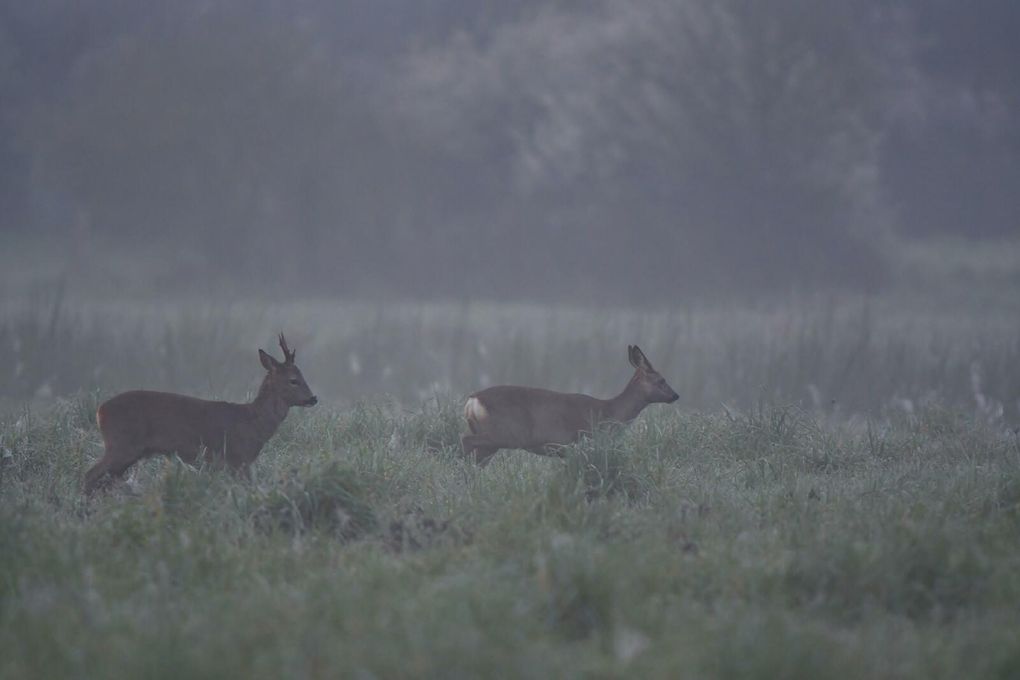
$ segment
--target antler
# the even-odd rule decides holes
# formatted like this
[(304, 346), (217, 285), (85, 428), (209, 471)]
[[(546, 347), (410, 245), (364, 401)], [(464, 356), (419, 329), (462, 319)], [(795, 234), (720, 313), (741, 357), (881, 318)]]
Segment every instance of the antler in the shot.
[(290, 350), (285, 339), (284, 335), (280, 332), (279, 339), (279, 343), (282, 350), (285, 358), (285, 362), (293, 364), (295, 359), (296, 351)]

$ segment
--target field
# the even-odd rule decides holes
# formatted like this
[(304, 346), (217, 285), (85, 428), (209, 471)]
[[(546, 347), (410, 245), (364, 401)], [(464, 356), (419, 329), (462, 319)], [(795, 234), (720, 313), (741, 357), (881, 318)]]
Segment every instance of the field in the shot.
[[(429, 677), (1012, 678), (1020, 676), (1020, 321), (1013, 295), (983, 289), (972, 295), (942, 279), (942, 296), (908, 290), (873, 297), (812, 295), (779, 302), (627, 311), (576, 307), (304, 301), (296, 304), (101, 303), (52, 287), (6, 302), (0, 321), (0, 393), (0, 678), (101, 677)], [(93, 417), (98, 401), (121, 388), (144, 386), (243, 400), (259, 381), (256, 346), (270, 348), (275, 331), (286, 330), (320, 406), (293, 412), (260, 457), (251, 483), (168, 459), (147, 461), (113, 491), (87, 502), (79, 495), (83, 472), (102, 451)], [(487, 384), (513, 382), (610, 395), (627, 381), (626, 343), (637, 341), (682, 397), (676, 406), (652, 406), (623, 434), (600, 433), (554, 460), (506, 451), (482, 469), (457, 454), (462, 395)]]
[(147, 462), (123, 489), (87, 504), (78, 496), (82, 471), (97, 451), (90, 398), (64, 402), (44, 418), (23, 417), (4, 425), (0, 517), (0, 676), (7, 677), (585, 677), (1016, 677), (1020, 670), (1020, 445), (1016, 436), (934, 408), (878, 426), (826, 426), (796, 409), (765, 406), (740, 415), (682, 413), (658, 408), (617, 439), (600, 436), (557, 461), (506, 453), (482, 470), (460, 459), (452, 446), (459, 428), (455, 402), (403, 413), (381, 405), (293, 414), (262, 456), (253, 485), (170, 461)]

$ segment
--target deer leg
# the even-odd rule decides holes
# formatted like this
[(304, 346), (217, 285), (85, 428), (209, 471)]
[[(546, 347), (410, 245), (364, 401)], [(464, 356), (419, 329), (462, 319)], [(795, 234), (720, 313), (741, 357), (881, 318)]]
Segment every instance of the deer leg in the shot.
[(251, 472), (252, 464), (250, 463), (244, 463), (239, 465), (230, 467), (231, 471), (236, 479), (249, 483), (253, 482), (252, 470)]
[(105, 455), (85, 474), (84, 492), (86, 496), (90, 496), (95, 490), (107, 488), (112, 482), (123, 475), (144, 453), (135, 451), (126, 443), (118, 437), (110, 437), (104, 434)]
[(86, 496), (91, 496), (96, 490), (105, 489), (114, 481), (122, 476), (136, 460), (129, 455), (118, 455), (114, 450), (108, 449), (104, 457), (88, 470), (85, 477), (84, 492)]
[(492, 444), (482, 436), (472, 434), (470, 435), (462, 435), (461, 440), (464, 455), (468, 458), (473, 460), (480, 465), (486, 465), (491, 457), (497, 453), (501, 447)]
[(494, 447), (476, 447), (474, 451), (474, 459), (477, 464), (481, 466), (486, 466), (492, 457), (501, 450), (499, 447), (492, 446)]
[(208, 459), (214, 461), (218, 468), (229, 470), (236, 479), (251, 483), (252, 479), (252, 468), (260, 449), (255, 449), (254, 453), (237, 445), (229, 449), (225, 448), (217, 452), (209, 451)]
[(98, 488), (106, 486), (108, 482), (107, 473), (109, 466), (109, 461), (106, 455), (88, 470), (85, 476), (84, 487), (84, 495), (91, 496)]

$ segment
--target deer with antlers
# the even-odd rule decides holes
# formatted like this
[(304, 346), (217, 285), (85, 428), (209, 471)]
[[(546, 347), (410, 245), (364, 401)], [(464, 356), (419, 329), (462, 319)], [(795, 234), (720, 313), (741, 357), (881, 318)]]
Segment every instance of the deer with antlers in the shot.
[(260, 348), (260, 362), (267, 372), (253, 401), (245, 404), (205, 400), (177, 394), (151, 391), (129, 391), (112, 397), (97, 409), (97, 421), (105, 446), (105, 455), (86, 473), (84, 491), (87, 496), (121, 477), (134, 463), (148, 456), (175, 454), (187, 463), (194, 463), (204, 455), (209, 462), (248, 475), (250, 466), (293, 406), (313, 406), (318, 402), (295, 363), (296, 351), (290, 350), (282, 333), (278, 341), (285, 357), (282, 363)]

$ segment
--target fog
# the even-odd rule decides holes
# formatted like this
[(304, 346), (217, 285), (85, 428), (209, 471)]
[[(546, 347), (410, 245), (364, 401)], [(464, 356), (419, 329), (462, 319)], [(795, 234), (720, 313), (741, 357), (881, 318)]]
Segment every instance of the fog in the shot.
[(1020, 678), (1020, 0), (0, 0), (0, 678), (287, 677)]
[(720, 293), (826, 289), (881, 290), (895, 275), (903, 241), (934, 237), (996, 239), (1015, 235), (1020, 215), (1014, 195), (1020, 180), (1020, 87), (1015, 76), (1020, 8), (1006, 0), (970, 5), (934, 0), (869, 0), (853, 4), (801, 0), (761, 3), (709, 0), (502, 3), (459, 0), (326, 2), (322, 0), (143, 3), (4, 0), (0, 5), (0, 218), (6, 275), (16, 270), (31, 280), (57, 276), (102, 290), (244, 295), (609, 301), (622, 304), (667, 303)]

